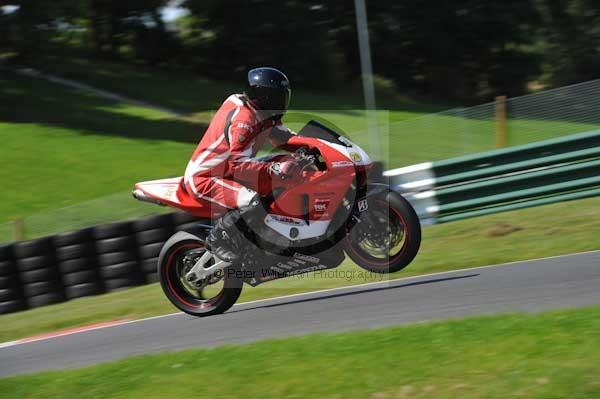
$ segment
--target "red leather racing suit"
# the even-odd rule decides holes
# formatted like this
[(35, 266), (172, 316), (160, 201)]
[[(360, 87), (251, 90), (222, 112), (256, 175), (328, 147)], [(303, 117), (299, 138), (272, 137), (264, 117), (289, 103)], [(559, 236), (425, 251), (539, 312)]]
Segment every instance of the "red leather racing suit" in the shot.
[(187, 167), (184, 178), (185, 187), (190, 195), (194, 195), (198, 201), (205, 202), (210, 206), (214, 215), (222, 214), (231, 209), (247, 206), (258, 191), (259, 195), (267, 195), (271, 190), (270, 162), (264, 162), (254, 158), (268, 136), (273, 146), (284, 146), (291, 132), (281, 126), (281, 122), (271, 119), (261, 120), (256, 110), (252, 108), (243, 95), (234, 94), (227, 98), (215, 115), (194, 153)]

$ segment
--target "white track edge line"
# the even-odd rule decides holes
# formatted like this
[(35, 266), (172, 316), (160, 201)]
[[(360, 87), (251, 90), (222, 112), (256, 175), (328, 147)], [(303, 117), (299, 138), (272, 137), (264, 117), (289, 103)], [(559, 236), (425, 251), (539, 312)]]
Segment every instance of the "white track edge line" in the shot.
[[(396, 279), (366, 283), (306, 292), (256, 300), (235, 304), (232, 308), (243, 305), (263, 303), (264, 302), (312, 295), (350, 289), (354, 289), (376, 285), (395, 283), (395, 282), (426, 277), (430, 277), (445, 274), (508, 266), (518, 264), (524, 264), (541, 261), (600, 252), (600, 250), (591, 250), (582, 252), (567, 254), (524, 260), (492, 265), (479, 266), (419, 275), (409, 276)], [(79, 331), (60, 333), (53, 335), (32, 340), (26, 338), (18, 340), (0, 343), (0, 349), (18, 345), (42, 341), (60, 337), (82, 333), (91, 331), (116, 327), (134, 323), (147, 321), (179, 315), (186, 315), (186, 312), (176, 312), (167, 314), (154, 316), (145, 318), (125, 321), (111, 325), (103, 326), (93, 327)]]
[(0, 343), (0, 349), (2, 349), (8, 347), (14, 346), (19, 344), (22, 343), (20, 340), (15, 340), (17, 341), (10, 341), (2, 343)]

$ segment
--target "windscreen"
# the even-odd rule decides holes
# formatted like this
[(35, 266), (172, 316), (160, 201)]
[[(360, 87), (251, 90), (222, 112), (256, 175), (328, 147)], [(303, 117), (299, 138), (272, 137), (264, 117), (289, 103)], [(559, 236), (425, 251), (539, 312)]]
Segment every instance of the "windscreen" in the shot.
[(348, 143), (344, 140), (340, 140), (341, 135), (324, 125), (314, 120), (310, 120), (297, 134), (305, 137), (309, 137), (321, 139), (329, 142), (341, 145), (348, 147)]

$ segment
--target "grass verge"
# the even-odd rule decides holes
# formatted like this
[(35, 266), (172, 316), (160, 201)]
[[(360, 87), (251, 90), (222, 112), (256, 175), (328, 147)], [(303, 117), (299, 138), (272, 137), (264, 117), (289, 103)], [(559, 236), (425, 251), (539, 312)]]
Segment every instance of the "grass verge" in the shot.
[[(405, 270), (383, 278), (397, 278), (464, 268), (600, 249), (600, 219), (598, 215), (600, 207), (600, 198), (582, 200), (556, 204), (477, 218), (446, 224), (430, 226), (424, 229), (422, 248), (415, 261)], [(155, 284), (115, 293), (81, 299), (22, 312), (0, 316), (0, 342), (58, 329), (120, 318), (137, 318), (169, 313), (177, 311), (164, 296), (159, 286)], [(337, 271), (342, 272), (332, 276), (317, 273), (303, 275), (268, 283), (257, 288), (245, 287), (240, 300), (245, 301), (377, 281), (383, 276), (365, 273), (350, 261), (346, 261)]]
[[(185, 75), (76, 58), (49, 58), (44, 64), (50, 72), (80, 80), (98, 87), (188, 112), (189, 117), (175, 117), (153, 109), (117, 102), (35, 78), (27, 78), (5, 71), (0, 78), (0, 178), (4, 185), (0, 197), (0, 224), (19, 218), (31, 216), (28, 238), (78, 227), (88, 220), (90, 224), (120, 219), (123, 215), (137, 216), (139, 204), (134, 201), (119, 205), (119, 211), (111, 217), (109, 208), (97, 214), (94, 210), (78, 213), (78, 225), (54, 224), (45, 212), (129, 190), (136, 181), (181, 175), (214, 110), (235, 86)], [(390, 104), (389, 110), (377, 112), (380, 146), (383, 152), (379, 157), (390, 168), (491, 149), (495, 144), (495, 121), (492, 114), (477, 120), (445, 115), (435, 115), (419, 119), (414, 118), (435, 110), (434, 106), (394, 100), (391, 104), (380, 103), (384, 110)], [(309, 93), (296, 90), (292, 107), (285, 120), (296, 131), (312, 118), (334, 125), (372, 153), (365, 115), (362, 109), (362, 97), (355, 94)], [(595, 125), (584, 125), (563, 121), (512, 121), (510, 127), (512, 144), (594, 129)], [(0, 231), (0, 241), (7, 241), (6, 235)], [(408, 123), (396, 123), (407, 119), (414, 119)]]
[(517, 314), (483, 317), (357, 332), (313, 335), (266, 341), (250, 344), (136, 357), (82, 369), (43, 373), (0, 380), (0, 390), (5, 398), (30, 398), (79, 397), (85, 392), (85, 398), (142, 398), (187, 397), (210, 398), (301, 398), (475, 398), (504, 399), (508, 397), (545, 398), (595, 398), (600, 396), (600, 347), (598, 343), (600, 327), (600, 307), (580, 309), (531, 315)]
[[(193, 151), (193, 145), (170, 140), (173, 136), (198, 135), (203, 126), (195, 121), (179, 118), (173, 118), (161, 112), (107, 100), (76, 90), (69, 89), (37, 79), (24, 78), (18, 75), (3, 72), (0, 82), (0, 178), (3, 186), (0, 196), (0, 223), (50, 209), (60, 208), (114, 193), (129, 190), (136, 181), (181, 174), (187, 159)], [(137, 206), (136, 201), (130, 200), (132, 208)]]
[[(214, 108), (207, 109), (197, 108), (207, 114), (192, 118), (174, 117), (161, 111), (108, 100), (82, 91), (68, 88), (36, 78), (27, 78), (4, 70), (0, 82), (0, 179), (3, 183), (3, 189), (0, 193), (0, 224), (18, 218), (30, 216), (45, 219), (43, 227), (47, 233), (52, 222), (42, 213), (129, 190), (138, 181), (182, 175), (188, 160), (203, 132)], [(356, 132), (366, 128), (362, 111), (295, 111), (290, 117), (291, 124), (298, 129), (310, 118), (321, 118), (343, 129)], [(78, 220), (97, 224), (97, 217), (93, 208), (89, 214), (81, 213)], [(396, 118), (407, 118), (418, 114), (414, 112), (397, 111)], [(131, 199), (128, 204), (119, 205), (119, 209), (139, 207), (138, 203)], [(379, 116), (381, 124), (387, 123), (389, 115), (383, 111)], [(213, 91), (189, 90), (209, 97)], [(34, 232), (39, 226), (30, 226)], [(126, 212), (135, 216), (136, 211)]]

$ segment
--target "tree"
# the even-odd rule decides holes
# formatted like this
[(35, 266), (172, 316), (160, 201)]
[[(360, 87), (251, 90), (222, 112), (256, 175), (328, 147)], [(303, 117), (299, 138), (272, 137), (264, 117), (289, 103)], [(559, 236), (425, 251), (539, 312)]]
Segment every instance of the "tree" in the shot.
[[(177, 24), (177, 33), (170, 32), (161, 18), (160, 9), (172, 1), (166, 0), (84, 0), (80, 1), (0, 0), (0, 6), (10, 4), (19, 7), (14, 13), (0, 16), (0, 46), (26, 59), (55, 48), (49, 44), (71, 27), (85, 37), (84, 46), (99, 56), (124, 61), (154, 65), (175, 64), (179, 67), (192, 68), (204, 75), (215, 78), (240, 81), (247, 69), (258, 65), (271, 65), (289, 72), (297, 83), (316, 88), (340, 87), (340, 83), (358, 83), (360, 72), (354, 0), (177, 0), (191, 12)], [(456, 0), (452, 1), (400, 0), (391, 2), (366, 0), (371, 44), (375, 73), (393, 81), (400, 89), (444, 98), (487, 99), (498, 93), (513, 95), (524, 93), (528, 81), (539, 77), (543, 62), (552, 84), (562, 84), (598, 77), (600, 69), (600, 3), (594, 0)]]
[[(488, 97), (496, 93), (517, 94), (525, 92), (527, 81), (539, 73), (540, 58), (528, 49), (536, 41), (535, 32), (540, 19), (533, 0), (509, 0), (502, 2), (491, 2), (483, 0), (458, 0), (450, 2), (432, 2), (423, 0), (391, 2), (367, 1), (367, 9), (373, 60), (375, 73), (392, 79), (398, 87), (446, 98), (465, 98)], [(360, 72), (354, 0), (330, 0), (323, 3), (321, 16), (326, 16), (319, 22), (326, 26), (329, 39), (340, 50), (351, 79), (356, 79)]]
[(232, 0), (210, 1), (188, 0), (185, 5), (199, 22), (195, 29), (205, 31), (209, 40), (204, 44), (206, 51), (202, 68), (214, 77), (229, 79), (234, 75), (241, 75), (250, 68), (259, 65), (268, 65), (280, 68), (292, 74), (295, 81), (313, 87), (330, 87), (336, 80), (340, 66), (336, 63), (334, 46), (324, 26), (318, 23), (323, 18), (321, 8), (313, 1), (289, 0), (284, 2), (275, 0), (256, 0), (238, 1)]
[(14, 11), (7, 15), (3, 15), (1, 20), (4, 29), (7, 33), (4, 43), (4, 47), (18, 52), (22, 59), (28, 59), (43, 50), (46, 43), (48, 43), (54, 32), (57, 28), (57, 24), (62, 21), (66, 21), (76, 14), (79, 6), (67, 0), (58, 0), (51, 2), (47, 2), (39, 0), (0, 0), (0, 6), (10, 5), (15, 7)]
[(522, 93), (529, 78), (537, 74), (539, 60), (531, 53), (522, 48), (533, 43), (536, 24), (538, 17), (534, 6), (529, 0), (508, 0), (501, 2), (492, 2), (481, 0), (458, 0), (450, 2), (431, 2), (424, 0), (394, 2), (389, 4), (375, 3), (369, 11), (371, 24), (375, 70), (382, 75), (392, 77), (400, 87), (416, 87), (419, 91), (449, 98), (463, 98), (488, 97), (500, 91), (509, 94)]
[(158, 9), (166, 4), (166, 0), (131, 0), (127, 1), (111, 0), (88, 0), (86, 7), (90, 36), (91, 46), (97, 55), (119, 58), (122, 46), (128, 46), (134, 51), (133, 58), (139, 58), (152, 64), (158, 63), (162, 59), (166, 58), (163, 50), (167, 49), (166, 45), (176, 46), (169, 41), (169, 35), (159, 14)]
[(541, 37), (545, 38), (545, 60), (550, 73), (549, 81), (555, 85), (563, 85), (592, 79), (600, 77), (600, 52), (598, 46), (600, 42), (600, 5), (597, 1), (587, 0), (540, 0), (539, 5), (543, 18), (543, 22), (540, 27)]

